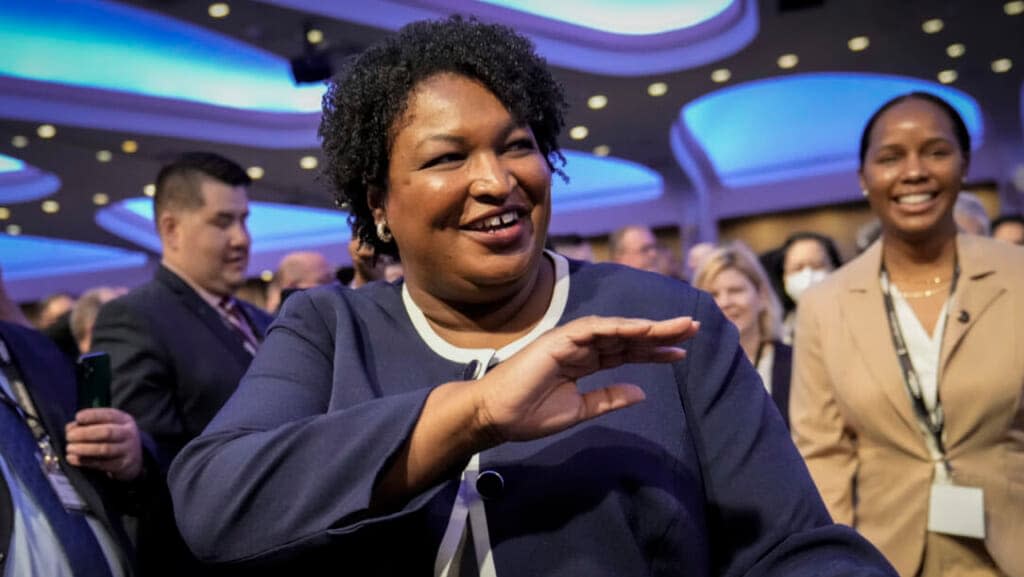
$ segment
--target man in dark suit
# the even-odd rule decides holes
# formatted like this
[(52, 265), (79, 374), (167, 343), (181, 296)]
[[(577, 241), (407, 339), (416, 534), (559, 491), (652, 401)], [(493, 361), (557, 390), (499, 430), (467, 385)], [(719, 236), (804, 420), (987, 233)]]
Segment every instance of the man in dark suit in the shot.
[(116, 409), (98, 408), (75, 412), (76, 388), (73, 367), (50, 339), (32, 329), (0, 321), (0, 508), (0, 575), (123, 576), (135, 573), (132, 547), (120, 518), (132, 492), (129, 483), (139, 478), (142, 456), (139, 432), (130, 416)]
[[(172, 459), (187, 442), (198, 435), (235, 390), (272, 318), (258, 309), (231, 296), (245, 282), (251, 240), (246, 224), (248, 213), (247, 187), (251, 182), (244, 170), (232, 161), (211, 153), (188, 153), (163, 168), (157, 178), (153, 213), (163, 249), (161, 264), (152, 281), (107, 304), (100, 310), (93, 332), (92, 350), (109, 352), (113, 371), (112, 398), (114, 406), (134, 416), (140, 428), (155, 440), (157, 473), (164, 477)], [(147, 541), (152, 539), (154, 548), (165, 548), (168, 539), (178, 541), (165, 494), (154, 497), (148, 519), (140, 519), (140, 562), (150, 561)], [(157, 569), (169, 572), (167, 561), (160, 561)]]

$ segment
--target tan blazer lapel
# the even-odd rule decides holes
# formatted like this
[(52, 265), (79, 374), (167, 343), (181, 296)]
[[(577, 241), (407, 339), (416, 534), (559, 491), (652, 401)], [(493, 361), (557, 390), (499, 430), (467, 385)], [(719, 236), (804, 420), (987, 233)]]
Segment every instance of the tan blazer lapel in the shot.
[(965, 235), (959, 235), (957, 240), (958, 244), (958, 260), (961, 270), (957, 288), (949, 309), (949, 314), (944, 333), (940, 364), (939, 382), (941, 387), (942, 379), (951, 357), (955, 354), (963, 338), (996, 299), (1007, 290), (1002, 281), (996, 273), (996, 265), (974, 241), (972, 237)]
[(881, 388), (911, 432), (919, 436), (919, 426), (906, 390), (902, 373), (892, 340), (890, 329), (887, 320), (879, 279), (881, 260), (881, 242), (876, 242), (862, 257), (846, 265), (850, 268), (845, 291), (841, 292), (839, 305), (843, 311), (856, 351), (850, 351), (863, 359), (868, 359), (868, 369), (875, 381), (873, 385)]

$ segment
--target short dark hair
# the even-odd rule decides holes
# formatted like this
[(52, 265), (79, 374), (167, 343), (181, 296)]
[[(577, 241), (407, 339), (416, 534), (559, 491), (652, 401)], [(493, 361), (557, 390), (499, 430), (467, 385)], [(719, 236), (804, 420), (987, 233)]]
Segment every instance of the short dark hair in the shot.
[(505, 26), (483, 23), (454, 16), (444, 20), (415, 22), (347, 62), (341, 73), (332, 80), (323, 102), (323, 117), (319, 130), (325, 158), (325, 174), (335, 189), (337, 204), (350, 211), (349, 222), (355, 234), (379, 255), (399, 256), (394, 241), (385, 243), (377, 237), (367, 194), (387, 195), (387, 173), (397, 122), (405, 112), (411, 91), (421, 82), (440, 73), (450, 72), (479, 81), (507, 108), (515, 119), (529, 126), (552, 171), (561, 174), (554, 161), (565, 164), (556, 139), (564, 125), (565, 96), (529, 40)]
[(886, 102), (872, 115), (865, 126), (861, 136), (859, 154), (859, 165), (862, 170), (870, 141), (871, 133), (875, 125), (882, 114), (896, 105), (911, 99), (923, 100), (934, 104), (946, 113), (953, 126), (954, 134), (966, 166), (970, 165), (971, 147), (971, 140), (969, 132), (963, 119), (956, 109), (943, 98), (927, 92), (916, 91), (898, 96)]
[(200, 193), (200, 182), (204, 177), (214, 179), (230, 186), (249, 186), (252, 181), (244, 169), (233, 161), (212, 152), (189, 152), (181, 155), (170, 163), (162, 167), (158, 174), (155, 185), (154, 205), (154, 219), (158, 222), (161, 215), (169, 208), (197, 209), (203, 206), (203, 199)]

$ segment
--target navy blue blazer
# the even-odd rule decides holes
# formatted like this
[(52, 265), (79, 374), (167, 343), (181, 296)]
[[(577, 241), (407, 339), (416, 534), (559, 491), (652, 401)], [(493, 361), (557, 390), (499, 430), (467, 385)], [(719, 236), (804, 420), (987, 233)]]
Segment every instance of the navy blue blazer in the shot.
[[(66, 444), (65, 424), (73, 420), (76, 412), (77, 392), (74, 367), (59, 348), (47, 337), (36, 331), (13, 324), (0, 321), (0, 338), (4, 342), (55, 450), (63, 456)], [(119, 546), (130, 573), (134, 574), (134, 557), (132, 545), (122, 522), (123, 508), (126, 504), (127, 486), (115, 482), (96, 472), (71, 466), (61, 459), (61, 468), (96, 518), (104, 524)], [(6, 552), (13, 532), (13, 512), (9, 491), (4, 478), (0, 474), (0, 552)], [(0, 561), (0, 573), (3, 566)]]
[[(578, 381), (584, 391), (623, 381), (643, 386), (647, 400), (543, 439), (501, 445), (480, 454), (480, 467), (501, 473), (504, 487), (485, 502), (489, 535), (498, 576), (723, 576), (896, 575), (882, 556), (850, 528), (833, 525), (783, 422), (739, 344), (736, 328), (721, 314), (710, 297), (678, 281), (620, 266), (573, 263), (567, 304), (559, 324), (592, 314), (662, 319), (689, 314), (701, 322), (699, 334), (685, 344), (687, 358), (673, 364), (632, 364), (594, 374)], [(375, 283), (356, 291), (329, 286), (294, 295), (287, 301), (238, 391), (205, 431), (179, 454), (168, 477), (181, 533), (199, 558), (250, 573), (292, 571), (306, 575), (430, 575), (458, 487), (459, 470), (393, 511), (370, 508), (373, 485), (407, 439), (433, 386), (463, 379), (466, 367), (435, 354), (416, 332), (403, 305), (400, 284)]]

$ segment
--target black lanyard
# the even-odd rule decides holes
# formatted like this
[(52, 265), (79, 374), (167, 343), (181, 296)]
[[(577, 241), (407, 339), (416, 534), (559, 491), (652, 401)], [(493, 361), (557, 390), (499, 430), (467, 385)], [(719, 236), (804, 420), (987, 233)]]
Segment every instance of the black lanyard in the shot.
[[(913, 366), (898, 319), (891, 294), (888, 274), (883, 261), (881, 269), (881, 284), (890, 330), (904, 378), (905, 386), (911, 398), (915, 414), (931, 435), (948, 471), (949, 468), (943, 439), (944, 421), (944, 413), (937, 393), (934, 409), (929, 411), (924, 400), (919, 376)], [(950, 288), (949, 299), (954, 294), (960, 274), (958, 261), (955, 265)], [(947, 302), (944, 313), (945, 317), (943, 324), (948, 320), (949, 302)]]

